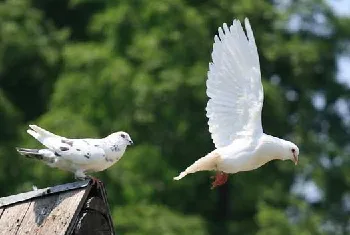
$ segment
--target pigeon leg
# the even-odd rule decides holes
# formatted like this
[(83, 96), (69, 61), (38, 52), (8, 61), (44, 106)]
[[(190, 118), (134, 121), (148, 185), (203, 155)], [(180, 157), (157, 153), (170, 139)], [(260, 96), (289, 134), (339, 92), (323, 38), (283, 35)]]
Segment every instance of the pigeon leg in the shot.
[(98, 178), (91, 176), (87, 176), (86, 178), (91, 180), (92, 182), (91, 186), (92, 185), (94, 185), (98, 186), (102, 183), (101, 180), (98, 179)]
[(216, 179), (212, 183), (212, 185), (211, 189), (213, 189), (226, 183), (228, 178), (228, 174), (223, 172), (216, 172), (218, 173), (214, 176), (211, 177)]
[(78, 169), (75, 173), (75, 179), (82, 180), (88, 180), (88, 179), (92, 181), (91, 185), (95, 185), (100, 186), (98, 185), (102, 182), (99, 179), (92, 176), (86, 175), (83, 171), (79, 170)]
[(75, 179), (80, 180), (85, 180), (87, 178), (86, 174), (82, 171), (80, 170), (76, 170), (74, 175), (75, 177)]

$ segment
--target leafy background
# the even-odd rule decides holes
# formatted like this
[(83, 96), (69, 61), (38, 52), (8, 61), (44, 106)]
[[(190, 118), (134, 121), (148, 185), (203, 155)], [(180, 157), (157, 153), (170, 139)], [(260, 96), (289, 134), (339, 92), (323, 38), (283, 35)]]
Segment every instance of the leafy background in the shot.
[[(117, 234), (130, 235), (146, 234), (161, 235), (186, 234), (256, 234), (260, 235), (295, 234), (350, 234), (350, 228), (350, 134), (350, 88), (337, 80), (337, 58), (349, 55), (350, 29), (350, 17), (336, 15), (324, 0), (269, 1), (265, 0), (217, 0), (213, 1), (181, 0), (99, 0), (5, 0), (0, 3), (0, 195), (5, 196), (29, 190), (34, 186), (42, 187), (74, 181), (72, 175), (23, 158), (14, 151), (15, 146), (39, 147), (25, 132), (28, 124), (34, 123), (59, 134), (71, 137), (103, 137), (116, 130), (124, 130), (130, 133), (136, 145), (129, 148), (121, 161), (110, 169), (94, 175), (105, 182)], [(210, 190), (210, 172), (204, 172), (189, 176), (179, 182), (173, 182), (171, 178), (195, 160), (214, 148), (208, 130), (204, 109), (206, 104), (205, 83), (214, 35), (223, 22), (229, 23), (235, 18), (242, 20), (248, 16), (254, 31), (259, 52), (265, 95), (263, 118), (264, 129), (267, 133), (290, 139), (298, 144), (301, 152), (299, 165), (295, 168), (291, 162), (272, 162), (254, 171), (232, 175), (228, 184), (216, 190)]]

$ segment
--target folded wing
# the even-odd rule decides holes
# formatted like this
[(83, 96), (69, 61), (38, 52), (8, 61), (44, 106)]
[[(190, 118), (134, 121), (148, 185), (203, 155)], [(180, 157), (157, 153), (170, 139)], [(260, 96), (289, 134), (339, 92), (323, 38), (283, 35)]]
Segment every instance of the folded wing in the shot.
[(105, 152), (102, 146), (101, 139), (69, 139), (65, 137), (54, 134), (38, 126), (34, 125), (30, 125), (30, 129), (26, 131), (50, 150), (55, 153), (56, 156), (70, 161), (76, 164), (90, 164), (95, 161), (99, 161), (105, 157)]
[(241, 136), (250, 137), (254, 135), (262, 133), (261, 114), (263, 103), (263, 89), (261, 81), (259, 59), (253, 33), (250, 25), (248, 19), (245, 19), (245, 26), (247, 33), (247, 37), (242, 28), (240, 21), (234, 20), (232, 25), (229, 28), (226, 24), (219, 28), (219, 36), (215, 36), (212, 55), (212, 64), (210, 62), (207, 83), (207, 94), (209, 98), (206, 109), (208, 118), (209, 130), (216, 148), (227, 146), (235, 139)]
[(63, 142), (67, 143), (59, 143), (53, 147), (53, 150), (57, 152), (63, 159), (68, 160), (76, 164), (91, 164), (95, 162), (99, 162), (102, 160), (106, 159), (106, 155), (104, 150), (101, 146), (100, 141), (96, 139), (67, 139)]

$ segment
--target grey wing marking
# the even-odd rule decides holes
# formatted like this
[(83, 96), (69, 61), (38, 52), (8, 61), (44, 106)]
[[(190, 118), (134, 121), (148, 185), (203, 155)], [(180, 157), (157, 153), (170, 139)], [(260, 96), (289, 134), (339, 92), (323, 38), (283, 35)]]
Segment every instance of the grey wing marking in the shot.
[(61, 143), (59, 148), (54, 151), (63, 158), (67, 160), (69, 160), (75, 163), (87, 164), (87, 163), (96, 161), (100, 160), (106, 156), (105, 151), (100, 147), (95, 145), (97, 145), (98, 144), (93, 145), (88, 141), (86, 140), (74, 139), (64, 139), (66, 140), (61, 140)]

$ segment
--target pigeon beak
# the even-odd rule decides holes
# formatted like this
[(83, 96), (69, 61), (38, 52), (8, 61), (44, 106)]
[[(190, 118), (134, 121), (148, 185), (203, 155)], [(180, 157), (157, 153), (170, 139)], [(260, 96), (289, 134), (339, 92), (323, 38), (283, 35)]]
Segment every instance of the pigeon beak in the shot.
[(134, 144), (132, 140), (130, 138), (129, 143), (129, 145), (133, 145)]
[(294, 153), (293, 152), (293, 157), (294, 159), (293, 160), (295, 165), (299, 164), (298, 163), (298, 156)]

